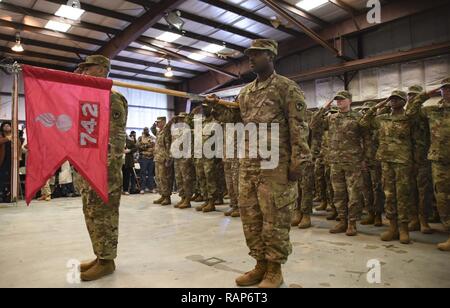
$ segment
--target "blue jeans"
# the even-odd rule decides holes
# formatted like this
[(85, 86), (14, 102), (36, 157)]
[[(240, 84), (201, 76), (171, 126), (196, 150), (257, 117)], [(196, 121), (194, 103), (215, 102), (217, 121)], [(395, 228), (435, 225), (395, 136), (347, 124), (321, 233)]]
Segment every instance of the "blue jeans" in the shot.
[(143, 190), (147, 188), (151, 190), (155, 188), (154, 173), (154, 159), (141, 158), (139, 159), (140, 169), (141, 190)]

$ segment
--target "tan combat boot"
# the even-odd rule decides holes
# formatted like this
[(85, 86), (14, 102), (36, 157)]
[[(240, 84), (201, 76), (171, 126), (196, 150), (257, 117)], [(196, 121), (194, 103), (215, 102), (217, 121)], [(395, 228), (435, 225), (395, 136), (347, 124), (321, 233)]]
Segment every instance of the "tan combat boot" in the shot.
[(206, 206), (202, 209), (203, 213), (214, 212), (216, 210), (215, 205), (215, 204), (214, 200), (211, 199)]
[(438, 249), (445, 252), (450, 252), (450, 236), (448, 240), (447, 241), (447, 242), (442, 243), (438, 244)]
[(223, 214), (226, 216), (231, 216), (232, 212), (233, 214), (234, 208), (232, 207)]
[(327, 215), (326, 219), (330, 221), (336, 220), (338, 216), (338, 214), (336, 210), (336, 209), (333, 208), (331, 212)]
[(180, 204), (178, 208), (181, 209), (185, 209), (190, 208), (192, 207), (191, 202), (191, 198), (187, 197), (183, 200), (185, 201), (181, 204)]
[(328, 205), (327, 201), (322, 201), (320, 205), (315, 208), (316, 211), (326, 211), (328, 207)]
[(175, 206), (174, 204), (174, 208), (179, 208), (180, 205), (184, 203), (185, 199), (184, 196)]
[(254, 269), (248, 272), (247, 272), (236, 279), (236, 284), (239, 286), (251, 286), (260, 283), (263, 279), (267, 270), (267, 261), (263, 260), (259, 260), (261, 261), (257, 261), (257, 263)]
[(80, 273), (86, 272), (88, 270), (97, 264), (98, 260), (98, 258), (97, 258), (94, 260), (89, 262), (83, 263), (80, 264)]
[(240, 217), (240, 211), (238, 207), (237, 207), (235, 208), (234, 209), (232, 213), (231, 212), (231, 217), (235, 218)]
[(391, 221), (390, 219), (390, 224), (388, 230), (385, 232), (381, 234), (381, 240), (384, 241), (390, 242), (391, 241), (398, 240), (399, 238), (399, 233), (397, 219), (392, 219)]
[(368, 216), (363, 220), (362, 220), (360, 224), (365, 226), (366, 225), (373, 225), (375, 222), (375, 213), (373, 212), (369, 212)]
[(399, 230), (400, 234), (400, 243), (403, 244), (410, 244), (410, 237), (409, 232), (408, 223), (401, 223), (400, 226)]
[(329, 231), (331, 234), (335, 234), (344, 233), (346, 232), (348, 228), (348, 224), (346, 219), (341, 219), (341, 220), (334, 228)]
[(113, 260), (104, 260), (100, 259), (95, 265), (85, 272), (81, 273), (80, 277), (82, 281), (92, 281), (97, 280), (105, 276), (112, 274), (115, 270), (115, 264)]
[(291, 226), (294, 227), (299, 225), (302, 219), (302, 214), (300, 210), (296, 209), (294, 209), (294, 210), (291, 221)]
[(283, 278), (281, 268), (281, 264), (272, 262), (268, 262), (267, 270), (263, 280), (261, 282), (258, 286), (260, 288), (279, 288), (283, 283)]
[(425, 217), (421, 216), (419, 217), (420, 225), (420, 229), (423, 234), (433, 234), (433, 230), (430, 226), (427, 219)]
[(411, 232), (420, 231), (420, 225), (419, 218), (416, 214), (415, 216), (413, 216), (408, 226), (409, 231)]
[(299, 225), (297, 226), (301, 229), (307, 229), (311, 227), (311, 216), (308, 214), (303, 214), (302, 219)]
[(171, 198), (169, 197), (165, 197), (161, 203), (161, 206), (166, 206), (171, 204)]
[(160, 204), (164, 201), (164, 197), (161, 196), (160, 198), (154, 201), (153, 200), (153, 204)]
[(375, 216), (374, 226), (377, 227), (381, 227), (383, 226), (383, 222), (382, 215), (381, 213), (376, 213)]
[(356, 236), (357, 234), (357, 230), (356, 221), (351, 221), (348, 223), (348, 227), (346, 231), (346, 235), (349, 236)]
[(205, 203), (201, 205), (196, 207), (196, 209), (195, 207), (196, 211), (200, 212), (204, 210), (203, 209), (207, 206), (207, 203)]

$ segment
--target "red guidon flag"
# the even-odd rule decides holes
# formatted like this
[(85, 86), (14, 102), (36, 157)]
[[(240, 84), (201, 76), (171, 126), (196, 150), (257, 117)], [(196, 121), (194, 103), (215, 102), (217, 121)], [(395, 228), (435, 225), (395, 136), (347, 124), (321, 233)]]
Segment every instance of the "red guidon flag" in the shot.
[(107, 165), (109, 134), (110, 100), (110, 93), (112, 86), (112, 80), (85, 76), (24, 65), (23, 70), (25, 94), (26, 117), (28, 148), (28, 156), (26, 168), (26, 201), (28, 205), (37, 192), (65, 161), (69, 161), (90, 184), (104, 202), (108, 203), (108, 174)]

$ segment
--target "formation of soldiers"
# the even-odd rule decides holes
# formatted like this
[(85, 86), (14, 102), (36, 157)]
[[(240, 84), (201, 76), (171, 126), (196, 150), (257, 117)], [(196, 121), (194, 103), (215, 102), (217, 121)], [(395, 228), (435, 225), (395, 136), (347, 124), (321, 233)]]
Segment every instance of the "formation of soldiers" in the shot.
[[(409, 232), (419, 230), (426, 234), (433, 233), (428, 222), (439, 216), (446, 230), (450, 232), (450, 78), (443, 81), (439, 89), (427, 93), (419, 86), (410, 87), (408, 93), (395, 90), (389, 98), (381, 102), (368, 102), (361, 107), (352, 109), (352, 93), (343, 90), (321, 109), (315, 112), (308, 111), (303, 92), (295, 82), (277, 74), (274, 69), (274, 60), (277, 54), (277, 42), (270, 40), (255, 40), (246, 53), (257, 79), (242, 89), (238, 99), (239, 109), (231, 109), (219, 104), (218, 97), (210, 96), (189, 114), (183, 112), (168, 122), (161, 116), (151, 130), (156, 136), (155, 157), (157, 186), (161, 197), (153, 202), (165, 206), (170, 205), (172, 188), (171, 169), (175, 165), (175, 177), (181, 199), (175, 206), (181, 210), (191, 208), (194, 202), (199, 204), (195, 210), (205, 213), (215, 211), (217, 205), (222, 205), (227, 194), (230, 200), (230, 208), (224, 215), (242, 218), (243, 229), (250, 256), (256, 260), (256, 267), (235, 280), (238, 286), (280, 287), (283, 282), (281, 267), (287, 260), (292, 251), (289, 235), (291, 227), (310, 228), (314, 202), (320, 203), (315, 211), (328, 211), (327, 220), (337, 220), (337, 225), (329, 231), (333, 234), (344, 233), (348, 236), (357, 236), (357, 222), (364, 218), (360, 224), (381, 227), (383, 223), (382, 215), (385, 211), (390, 227), (380, 236), (383, 241), (400, 240), (404, 245), (410, 242)], [(201, 121), (202, 133), (201, 143), (207, 143), (213, 132), (210, 126), (228, 123), (256, 124), (279, 123), (279, 164), (273, 169), (261, 169), (262, 158), (210, 158), (195, 152), (196, 146), (190, 147), (190, 155), (181, 159), (173, 157), (171, 149), (184, 134), (194, 134), (195, 121)], [(85, 280), (97, 279), (114, 271), (114, 263), (104, 261), (114, 259), (117, 248), (117, 231), (118, 206), (111, 208), (86, 212), (86, 218), (97, 259), (91, 263), (81, 265)], [(91, 196), (83, 193), (83, 202), (88, 209), (90, 204), (102, 205), (99, 198), (94, 200), (94, 192), (88, 189)], [(450, 251), (450, 240), (437, 246), (441, 251)], [(189, 126), (190, 130), (177, 130), (175, 124), (183, 122)], [(120, 130), (123, 118), (114, 117)], [(89, 219), (98, 212), (100, 219)], [(110, 196), (110, 203), (119, 202)], [(431, 99), (440, 95), (440, 101)], [(114, 144), (123, 140), (110, 140)], [(338, 107), (331, 107), (335, 100)], [(246, 154), (249, 145), (246, 139)]]

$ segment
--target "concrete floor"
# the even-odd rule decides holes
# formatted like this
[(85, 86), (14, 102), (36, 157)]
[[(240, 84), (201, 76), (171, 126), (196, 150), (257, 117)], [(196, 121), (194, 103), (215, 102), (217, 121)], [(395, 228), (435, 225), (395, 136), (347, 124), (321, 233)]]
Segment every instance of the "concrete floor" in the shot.
[[(222, 216), (227, 206), (218, 207), (219, 212), (203, 214), (192, 209), (183, 211), (169, 207), (163, 207), (151, 204), (156, 195), (123, 196), (121, 209), (119, 253), (116, 274), (95, 282), (78, 284), (68, 283), (66, 277), (69, 271), (66, 265), (69, 259), (89, 260), (93, 257), (90, 243), (83, 218), (80, 199), (57, 199), (47, 203), (35, 202), (28, 209), (22, 202), (17, 206), (0, 205), (0, 287), (193, 287), (235, 287), (234, 278), (253, 267), (254, 263), (247, 253), (240, 219), (233, 219)], [(295, 228), (290, 232), (294, 250), (287, 264), (283, 268), (286, 286), (294, 288), (308, 287), (450, 287), (450, 255), (437, 250), (435, 244), (448, 238), (443, 232), (428, 237), (414, 232), (412, 245), (404, 246), (397, 242), (385, 243), (380, 241), (378, 235), (385, 228), (360, 227), (360, 236), (351, 239), (343, 235), (332, 236), (327, 231), (332, 224), (319, 215), (313, 218), (313, 228), (305, 231)], [(367, 261), (375, 258), (381, 262), (381, 284), (369, 284), (366, 278), (368, 270)]]

